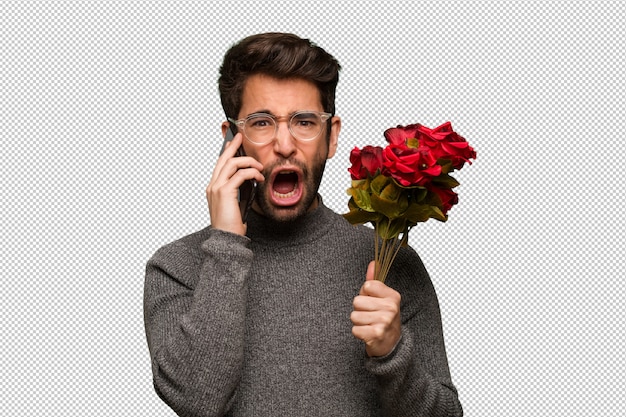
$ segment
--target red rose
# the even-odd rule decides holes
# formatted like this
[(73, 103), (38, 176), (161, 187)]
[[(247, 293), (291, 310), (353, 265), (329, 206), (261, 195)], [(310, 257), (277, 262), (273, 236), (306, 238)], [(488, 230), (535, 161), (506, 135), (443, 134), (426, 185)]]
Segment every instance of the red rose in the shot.
[(423, 186), (430, 182), (431, 178), (440, 175), (441, 171), (441, 166), (436, 164), (436, 160), (428, 148), (424, 147), (413, 148), (405, 145), (407, 144), (396, 144), (390, 143), (383, 151), (383, 158), (384, 174), (392, 177), (401, 185), (406, 187), (411, 186)]
[(378, 170), (382, 168), (382, 148), (367, 145), (361, 150), (356, 147), (350, 152), (350, 161), (352, 165), (348, 170), (350, 173), (353, 180), (358, 180), (367, 178), (368, 176), (374, 176)]
[(450, 122), (447, 122), (433, 129), (422, 126), (420, 126), (418, 138), (420, 146), (428, 146), (436, 159), (443, 159), (451, 161), (452, 165), (454, 169), (460, 169), (467, 162), (471, 163), (470, 159), (475, 159), (477, 155), (475, 151), (462, 136), (453, 131)]
[(458, 194), (450, 189), (446, 188), (433, 187), (429, 190), (433, 192), (440, 198), (442, 203), (441, 210), (445, 216), (452, 206), (458, 203)]
[(406, 126), (402, 126), (398, 125), (397, 127), (388, 129), (384, 132), (384, 136), (389, 143), (395, 145), (406, 145), (407, 139), (413, 138), (417, 138), (418, 131), (422, 126), (419, 124), (413, 124)]

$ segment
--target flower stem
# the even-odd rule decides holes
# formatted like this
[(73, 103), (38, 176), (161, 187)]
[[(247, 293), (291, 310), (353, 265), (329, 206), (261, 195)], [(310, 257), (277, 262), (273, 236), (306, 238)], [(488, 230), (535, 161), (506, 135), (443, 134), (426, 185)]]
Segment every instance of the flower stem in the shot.
[[(396, 237), (390, 239), (380, 238), (381, 242), (379, 245), (379, 237), (378, 233), (375, 233), (375, 259), (376, 263), (375, 274), (375, 279), (384, 282), (400, 249), (408, 240), (408, 229), (402, 233), (402, 238)], [(380, 226), (378, 223), (376, 227)]]
[(375, 250), (375, 273), (374, 275), (375, 279), (379, 280), (380, 269), (379, 248), (379, 237), (378, 232), (379, 224), (380, 223), (376, 222), (375, 227), (374, 240), (375, 240), (374, 244)]

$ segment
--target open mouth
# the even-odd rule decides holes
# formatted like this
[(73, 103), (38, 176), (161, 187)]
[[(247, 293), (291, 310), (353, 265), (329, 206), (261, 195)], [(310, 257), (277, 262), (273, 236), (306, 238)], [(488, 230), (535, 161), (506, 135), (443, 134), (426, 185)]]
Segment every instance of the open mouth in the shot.
[(284, 170), (276, 173), (271, 184), (271, 194), (274, 204), (283, 206), (287, 206), (295, 204), (299, 201), (302, 191), (300, 176), (296, 171), (288, 170)]

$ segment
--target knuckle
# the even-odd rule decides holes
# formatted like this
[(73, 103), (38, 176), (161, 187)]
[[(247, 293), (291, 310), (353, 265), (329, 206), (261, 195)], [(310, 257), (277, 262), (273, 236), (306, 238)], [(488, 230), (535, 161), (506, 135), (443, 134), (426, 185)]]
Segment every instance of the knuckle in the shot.
[(385, 331), (383, 327), (381, 326), (374, 326), (372, 330), (374, 340), (375, 339), (382, 339), (385, 333)]
[(390, 306), (390, 307), (389, 311), (394, 315), (396, 315), (400, 313), (400, 309), (398, 304), (394, 303)]

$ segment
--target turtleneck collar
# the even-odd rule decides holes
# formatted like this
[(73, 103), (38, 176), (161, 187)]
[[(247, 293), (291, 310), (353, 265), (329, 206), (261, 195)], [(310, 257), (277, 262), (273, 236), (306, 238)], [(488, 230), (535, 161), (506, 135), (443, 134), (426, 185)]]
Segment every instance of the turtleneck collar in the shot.
[(247, 226), (247, 236), (254, 241), (271, 241), (275, 244), (283, 241), (287, 244), (292, 245), (299, 242), (304, 242), (314, 240), (321, 235), (325, 234), (327, 230), (332, 224), (332, 219), (335, 213), (323, 204), (321, 197), (318, 195), (319, 202), (318, 207), (307, 213), (302, 217), (292, 222), (282, 222), (273, 220), (253, 211), (249, 212)]

